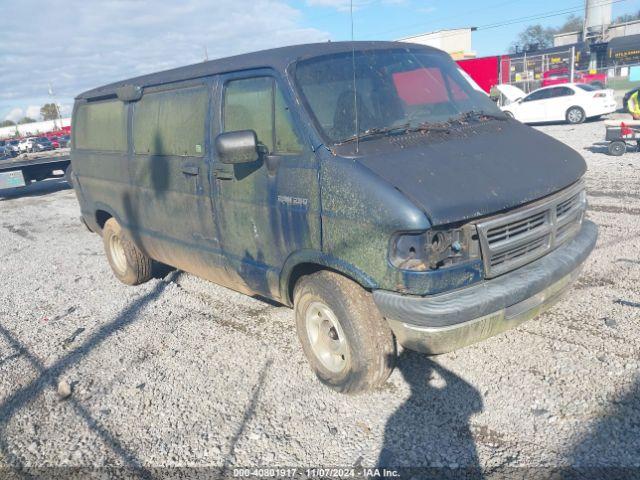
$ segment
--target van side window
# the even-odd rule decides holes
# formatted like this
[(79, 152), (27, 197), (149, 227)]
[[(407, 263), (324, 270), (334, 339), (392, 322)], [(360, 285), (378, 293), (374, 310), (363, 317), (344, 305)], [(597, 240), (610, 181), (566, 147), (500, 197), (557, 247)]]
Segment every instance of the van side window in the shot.
[(75, 148), (102, 151), (127, 151), (125, 104), (118, 100), (104, 102), (94, 103), (88, 103), (80, 105), (75, 113), (73, 134), (75, 141)]
[(255, 77), (246, 79), (232, 80), (225, 85), (223, 119), (224, 131), (252, 130), (256, 132), (258, 140), (267, 147), (270, 153), (294, 154), (302, 152), (302, 147), (293, 129), (291, 115), (280, 90), (272, 77)]
[(140, 101), (134, 105), (133, 134), (134, 151), (138, 154), (145, 154), (165, 156), (190, 156), (199, 157), (205, 154), (205, 120), (208, 107), (208, 94), (205, 87), (191, 87), (181, 89), (144, 94)]

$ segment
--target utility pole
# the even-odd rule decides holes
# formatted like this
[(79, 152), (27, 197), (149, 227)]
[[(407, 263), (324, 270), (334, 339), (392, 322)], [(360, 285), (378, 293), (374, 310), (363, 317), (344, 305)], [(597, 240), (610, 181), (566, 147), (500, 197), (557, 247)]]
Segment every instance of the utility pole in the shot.
[(570, 82), (574, 84), (575, 72), (575, 46), (572, 46), (571, 49), (570, 73)]

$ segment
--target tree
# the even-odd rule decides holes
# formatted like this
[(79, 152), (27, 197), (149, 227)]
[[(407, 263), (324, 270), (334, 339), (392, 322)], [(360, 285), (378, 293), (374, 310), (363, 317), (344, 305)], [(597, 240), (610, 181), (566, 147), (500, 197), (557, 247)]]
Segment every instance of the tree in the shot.
[(626, 14), (619, 16), (614, 19), (613, 23), (623, 23), (632, 21), (640, 19), (640, 10), (638, 10), (638, 11), (634, 13)]
[(569, 15), (560, 27), (544, 27), (540, 24), (530, 25), (523, 30), (518, 36), (517, 40), (511, 44), (510, 50), (512, 53), (516, 51), (516, 45), (520, 49), (528, 49), (536, 45), (539, 48), (547, 48), (553, 46), (554, 35), (561, 33), (565, 33), (577, 31), (581, 31), (583, 27), (583, 20), (581, 16)]
[(25, 116), (17, 122), (19, 125), (24, 124), (32, 123), (36, 122), (36, 120), (32, 118)]
[(553, 36), (556, 30), (548, 27), (546, 28), (539, 24), (527, 26), (526, 29), (519, 34), (516, 42), (512, 43), (510, 50), (515, 53), (516, 49), (516, 45), (523, 49), (527, 49), (536, 45), (539, 48), (546, 48), (553, 45)]
[(566, 19), (564, 24), (560, 27), (555, 30), (555, 34), (574, 32), (583, 30), (584, 18), (574, 15), (569, 15)]
[(54, 103), (48, 103), (43, 105), (40, 110), (40, 114), (45, 121), (50, 120), (54, 120), (59, 118), (58, 109)]
[(1, 122), (0, 123), (0, 128), (14, 126), (16, 125), (14, 121), (7, 119)]

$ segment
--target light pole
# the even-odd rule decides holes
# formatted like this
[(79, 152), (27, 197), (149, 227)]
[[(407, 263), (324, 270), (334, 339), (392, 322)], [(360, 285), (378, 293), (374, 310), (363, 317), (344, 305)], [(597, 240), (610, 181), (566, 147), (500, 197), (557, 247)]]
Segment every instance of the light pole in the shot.
[[(51, 85), (49, 82), (48, 87), (48, 92), (52, 99), (52, 102), (54, 106), (59, 122), (60, 120), (60, 125), (59, 127), (61, 130), (62, 126), (62, 120), (59, 107), (55, 99), (54, 93)], [(58, 130), (58, 127), (56, 123), (56, 119), (54, 117), (54, 128)]]

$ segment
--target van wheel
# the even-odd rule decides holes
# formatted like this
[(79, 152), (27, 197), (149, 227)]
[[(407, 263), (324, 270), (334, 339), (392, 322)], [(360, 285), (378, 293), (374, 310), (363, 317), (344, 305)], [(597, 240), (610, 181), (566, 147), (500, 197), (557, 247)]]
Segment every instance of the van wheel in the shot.
[(73, 188), (72, 177), (72, 167), (70, 163), (65, 170), (64, 176), (65, 180), (71, 188), (72, 186)]
[(114, 218), (110, 218), (105, 224), (103, 230), (103, 241), (106, 254), (110, 265), (116, 277), (123, 283), (129, 285), (137, 285), (145, 282), (151, 279), (152, 275), (152, 267), (153, 261), (138, 248), (131, 240), (127, 238), (121, 227)]
[(585, 112), (582, 108), (574, 106), (568, 109), (566, 113), (566, 121), (570, 124), (579, 124), (584, 122), (586, 118)]
[(345, 393), (355, 393), (367, 391), (384, 384), (394, 368), (396, 357), (396, 347), (393, 335), (387, 323), (381, 315), (373, 301), (371, 294), (354, 282), (336, 273), (328, 271), (321, 271), (301, 278), (296, 285), (294, 291), (294, 304), (297, 332), (305, 354), (319, 380), (334, 390)]

